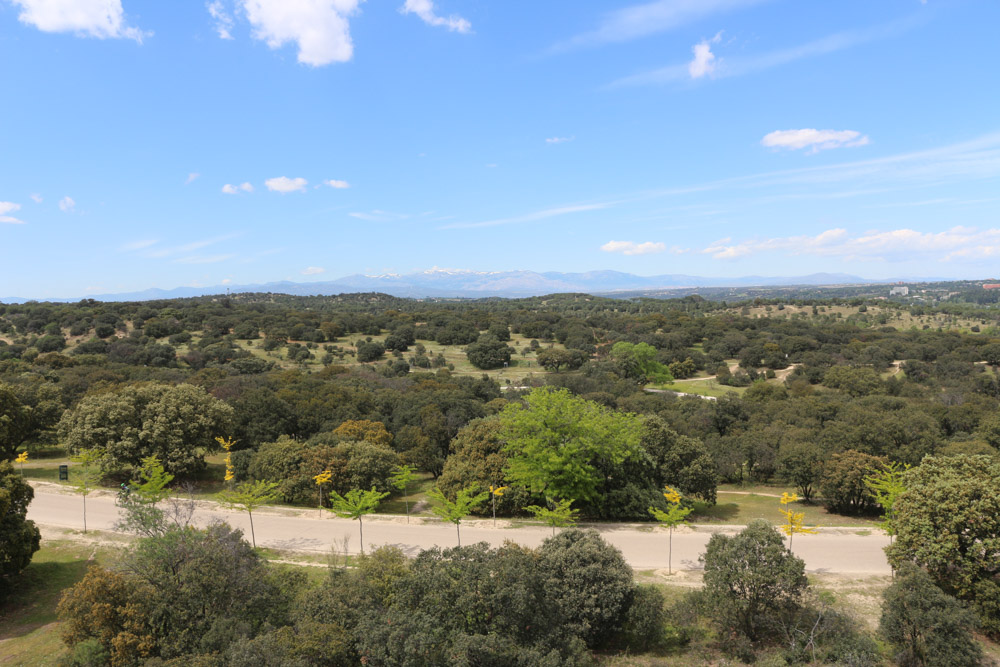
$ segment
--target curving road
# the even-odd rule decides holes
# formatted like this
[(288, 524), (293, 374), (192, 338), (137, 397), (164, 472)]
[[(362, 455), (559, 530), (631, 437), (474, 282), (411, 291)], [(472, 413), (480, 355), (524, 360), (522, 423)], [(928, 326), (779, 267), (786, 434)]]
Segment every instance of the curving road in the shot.
[[(319, 511), (271, 507), (254, 512), (254, 525), (258, 546), (301, 552), (328, 553), (336, 545), (341, 549), (344, 536), (349, 537), (349, 552), (359, 552), (358, 522), (319, 515)], [(890, 570), (882, 550), (888, 539), (878, 531), (821, 528), (819, 534), (795, 536), (794, 553), (804, 559), (809, 572), (848, 575), (888, 575)], [(408, 525), (401, 516), (373, 515), (364, 520), (365, 546), (395, 545), (410, 555), (434, 546), (451, 547), (457, 544), (456, 527), (432, 519), (412, 518)], [(642, 524), (601, 524), (594, 526), (608, 542), (620, 549), (629, 563), (636, 569), (667, 568), (667, 533), (664, 529)], [(35, 497), (29, 508), (28, 517), (40, 525), (79, 530), (83, 528), (83, 499), (56, 484), (34, 483)], [(491, 520), (472, 520), (461, 523), (462, 544), (485, 542), (497, 547), (507, 540), (531, 547), (538, 546), (552, 532), (544, 527), (524, 526), (510, 527), (500, 520), (494, 529)], [(673, 538), (673, 565), (675, 569), (699, 570), (698, 558), (714, 532), (736, 533), (743, 527), (714, 525), (676, 529)], [(110, 492), (99, 491), (87, 497), (87, 527), (91, 530), (111, 531), (119, 511)], [(223, 520), (250, 533), (247, 514), (228, 511), (210, 501), (195, 501), (194, 523), (204, 526), (214, 520)]]

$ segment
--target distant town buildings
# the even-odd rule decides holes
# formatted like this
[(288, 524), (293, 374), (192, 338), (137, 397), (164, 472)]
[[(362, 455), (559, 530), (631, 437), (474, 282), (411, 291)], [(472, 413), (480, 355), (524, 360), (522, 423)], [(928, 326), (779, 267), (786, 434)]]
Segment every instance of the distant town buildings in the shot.
[(909, 292), (909, 288), (906, 286), (898, 286), (891, 288), (889, 296), (908, 296)]
[(989, 290), (992, 289), (1000, 289), (1000, 283), (986, 283), (988, 284), (983, 284), (983, 289)]

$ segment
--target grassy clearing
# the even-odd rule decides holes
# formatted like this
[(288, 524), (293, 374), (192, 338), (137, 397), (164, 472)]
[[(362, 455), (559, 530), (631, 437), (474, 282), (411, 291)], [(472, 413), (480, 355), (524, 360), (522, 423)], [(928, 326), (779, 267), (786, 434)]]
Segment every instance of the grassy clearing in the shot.
[[(714, 506), (699, 502), (695, 502), (695, 510), (690, 516), (691, 523), (745, 525), (756, 519), (764, 519), (775, 525), (783, 523), (785, 518), (780, 514), (781, 505), (777, 501), (783, 491), (791, 491), (788, 487), (753, 486), (741, 487), (733, 485), (721, 485), (718, 491), (717, 502)], [(805, 503), (800, 501), (792, 505), (795, 510), (805, 514), (804, 521), (807, 526), (834, 527), (856, 527), (864, 529), (874, 529), (878, 522), (875, 518), (845, 516), (829, 512), (824, 506), (817, 503)]]
[(719, 384), (715, 379), (697, 380), (676, 382), (665, 384), (650, 385), (652, 388), (698, 395), (716, 397), (721, 397), (731, 392), (741, 396), (746, 391), (747, 387), (731, 387)]
[(0, 608), (0, 664), (15, 666), (55, 665), (65, 651), (60, 638), (56, 610), (62, 591), (80, 580), (91, 563), (105, 564), (115, 553), (115, 548), (66, 540), (46, 540), (29, 565), (15, 583), (15, 589), (6, 605)]

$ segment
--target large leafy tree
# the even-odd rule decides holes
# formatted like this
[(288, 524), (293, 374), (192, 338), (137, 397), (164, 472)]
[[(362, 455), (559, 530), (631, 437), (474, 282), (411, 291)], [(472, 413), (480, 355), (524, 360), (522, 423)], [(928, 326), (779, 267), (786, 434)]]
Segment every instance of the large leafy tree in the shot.
[(469, 345), (466, 349), (467, 357), (470, 363), (480, 369), (493, 369), (501, 367), (510, 360), (513, 349), (503, 342), (491, 335), (487, 334), (480, 337), (478, 341)]
[(0, 602), (4, 599), (9, 586), (10, 579), (15, 576), (28, 565), (34, 552), (39, 549), (40, 533), (33, 521), (26, 519), (27, 508), (33, 497), (33, 490), (20, 474), (15, 472), (13, 465), (8, 461), (0, 461)]
[(169, 385), (151, 383), (120, 388), (104, 393), (88, 395), (74, 409), (66, 413), (58, 426), (63, 443), (73, 450), (100, 448), (105, 452), (100, 465), (106, 474), (130, 473), (139, 470), (145, 457), (156, 455), (169, 473), (179, 476), (191, 475), (204, 468), (204, 452), (215, 447), (215, 435), (228, 432), (233, 413), (232, 408), (211, 396), (201, 388), (189, 384)]
[(640, 444), (640, 422), (635, 415), (613, 411), (599, 404), (574, 396), (567, 390), (537, 389), (527, 395), (522, 403), (511, 403), (502, 411), (500, 437), (506, 441), (506, 450), (509, 456), (508, 478), (512, 481), (549, 496), (597, 504), (601, 501), (612, 470), (627, 460), (638, 457), (642, 451)]
[(899, 494), (893, 506), (896, 541), (887, 550), (890, 562), (896, 569), (910, 561), (923, 567), (944, 591), (974, 604), (981, 618), (983, 630), (995, 637), (1000, 635), (1000, 481), (1000, 464), (985, 456), (960, 455), (953, 457), (930, 457), (903, 475), (904, 491)]
[(0, 383), (0, 460), (6, 460), (13, 459), (18, 448), (31, 432), (31, 420), (30, 409), (21, 402), (11, 387)]

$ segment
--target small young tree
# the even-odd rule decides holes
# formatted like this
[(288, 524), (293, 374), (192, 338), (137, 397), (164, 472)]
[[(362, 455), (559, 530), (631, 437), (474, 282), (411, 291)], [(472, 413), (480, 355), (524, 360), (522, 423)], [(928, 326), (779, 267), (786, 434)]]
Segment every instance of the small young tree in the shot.
[(393, 472), (390, 478), (390, 482), (392, 486), (403, 493), (406, 511), (407, 523), (409, 523), (408, 485), (416, 478), (416, 469), (413, 465), (405, 464), (396, 467)]
[(880, 631), (894, 649), (896, 662), (904, 667), (974, 667), (981, 664), (981, 648), (969, 632), (975, 625), (975, 616), (957, 600), (941, 590), (924, 570), (910, 563), (905, 563), (900, 569), (900, 576), (884, 591)]
[(320, 513), (322, 517), (323, 502), (322, 497), (323, 485), (330, 482), (332, 478), (332, 470), (327, 469), (312, 478), (318, 487), (318, 505)]
[(229, 438), (224, 438), (218, 435), (215, 440), (226, 452), (226, 456), (224, 461), (226, 473), (225, 471), (224, 481), (229, 482), (233, 481), (235, 478), (235, 472), (231, 457), (231, 448), (236, 444), (236, 440)]
[(71, 461), (78, 464), (73, 471), (78, 481), (73, 485), (75, 490), (83, 497), (83, 515), (84, 533), (87, 533), (87, 522), (86, 499), (98, 484), (102, 476), (97, 464), (103, 455), (101, 450), (93, 448), (80, 451), (71, 457)]
[(340, 517), (354, 519), (359, 521), (360, 548), (364, 555), (363, 528), (362, 517), (375, 512), (383, 498), (388, 496), (389, 492), (380, 492), (374, 487), (369, 491), (358, 489), (352, 489), (342, 496), (334, 490), (330, 495), (332, 506), (330, 510)]
[(498, 497), (502, 497), (504, 493), (509, 487), (505, 486), (498, 486), (490, 485), (489, 490), (491, 500), (492, 508), (493, 525), (496, 526), (496, 502)]
[(666, 512), (652, 507), (648, 508), (649, 513), (659, 522), (669, 528), (668, 547), (668, 574), (672, 574), (672, 534), (675, 526), (686, 522), (686, 518), (693, 510), (693, 508), (686, 508), (681, 505), (682, 498), (680, 494), (667, 485), (663, 494), (670, 506)]
[[(803, 525), (804, 516), (804, 512), (796, 512), (793, 510), (783, 509), (779, 509), (780, 513), (785, 516), (786, 522), (781, 526), (781, 530), (789, 537), (788, 550), (792, 554), (792, 544), (793, 538), (795, 533), (806, 534), (815, 534), (817, 531), (813, 528), (808, 528)], [(800, 500), (796, 494), (789, 494), (784, 491), (779, 501), (783, 508), (789, 504)]]
[(156, 505), (170, 496), (170, 491), (167, 487), (175, 477), (166, 471), (156, 455), (143, 459), (139, 474), (139, 479), (130, 481), (130, 492), (119, 496), (116, 504), (124, 510), (124, 515), (116, 524), (116, 529), (126, 532), (133, 532), (147, 537), (161, 534), (165, 528), (164, 514)]
[(574, 525), (579, 514), (579, 510), (570, 508), (573, 502), (571, 499), (559, 501), (551, 499), (547, 499), (548, 504), (552, 507), (545, 507), (533, 505), (522, 508), (530, 512), (539, 520), (552, 527), (552, 533), (554, 537), (556, 527), (565, 527)]
[(243, 482), (234, 489), (220, 492), (218, 496), (220, 503), (227, 508), (232, 509), (247, 511), (249, 516), (253, 547), (256, 548), (252, 512), (261, 506), (279, 499), (279, 495), (276, 490), (279, 485), (277, 482), (270, 482), (263, 480), (258, 480), (253, 482)]
[(875, 499), (875, 502), (883, 509), (883, 520), (879, 525), (890, 536), (890, 546), (896, 533), (895, 518), (895, 506), (899, 495), (907, 489), (903, 479), (904, 473), (911, 467), (907, 464), (902, 464), (898, 462), (883, 464), (882, 469), (868, 476), (863, 480), (866, 486)]
[(20, 464), (21, 476), (24, 477), (23, 468), (23, 464), (28, 461), (28, 451), (26, 450), (18, 455), (15, 459), (16, 463)]
[(460, 526), (462, 519), (469, 515), (473, 509), (485, 501), (489, 495), (487, 491), (476, 493), (476, 487), (469, 487), (458, 491), (454, 501), (450, 500), (436, 487), (427, 495), (440, 504), (432, 507), (432, 512), (444, 520), (455, 524), (458, 538), (458, 546), (461, 546), (460, 531)]

